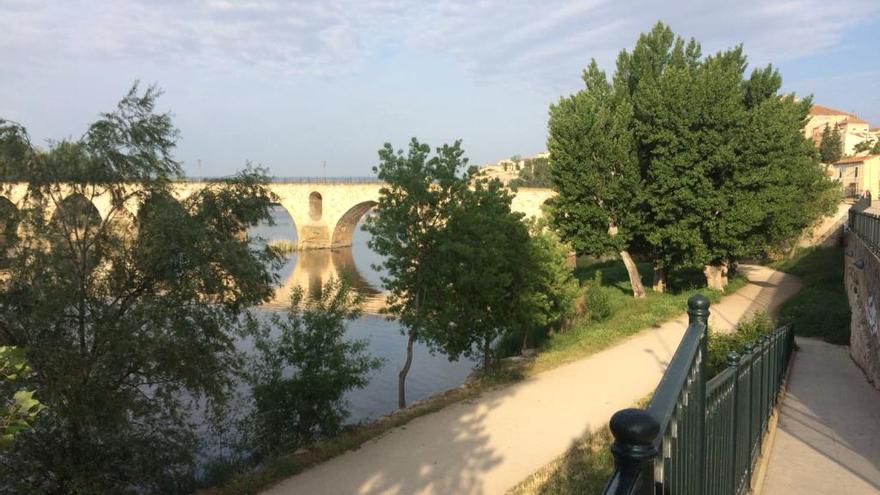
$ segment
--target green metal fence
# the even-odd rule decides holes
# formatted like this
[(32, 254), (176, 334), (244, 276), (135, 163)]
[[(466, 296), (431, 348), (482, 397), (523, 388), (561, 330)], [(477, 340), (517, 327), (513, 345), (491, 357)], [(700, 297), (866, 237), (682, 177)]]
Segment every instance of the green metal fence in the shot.
[[(863, 210), (867, 207), (862, 203), (856, 203), (849, 211), (849, 218), (848, 227), (872, 250), (876, 253), (880, 253), (880, 216)], [(870, 207), (870, 197), (867, 202), (867, 206)]]
[(761, 444), (785, 374), (793, 347), (793, 333), (790, 327), (781, 327), (748, 346), (742, 356), (732, 352), (727, 357), (728, 368), (706, 381), (708, 298), (697, 294), (688, 301), (690, 321), (684, 336), (659, 384), (647, 409), (625, 409), (612, 416), (610, 426), (615, 439), (611, 447), (616, 463), (615, 472), (605, 488), (605, 495), (737, 495), (749, 491), (753, 465), (761, 449)]

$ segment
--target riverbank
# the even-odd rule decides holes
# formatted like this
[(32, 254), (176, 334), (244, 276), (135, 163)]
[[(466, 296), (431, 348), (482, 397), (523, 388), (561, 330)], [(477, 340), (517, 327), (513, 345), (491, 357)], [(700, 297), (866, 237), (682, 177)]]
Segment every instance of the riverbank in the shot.
[[(661, 325), (647, 328), (633, 337), (593, 355), (529, 377), (513, 385), (484, 392), (477, 398), (452, 404), (433, 414), (421, 416), (403, 427), (394, 429), (376, 439), (274, 486), (267, 494), (312, 493), (413, 494), (426, 493), (502, 493), (525, 477), (553, 460), (583, 433), (604, 425), (612, 413), (635, 402), (652, 391), (675, 350), (686, 327), (686, 317), (682, 315)], [(763, 310), (771, 311), (800, 287), (796, 277), (783, 275), (771, 282), (779, 273), (764, 267), (750, 269), (751, 282), (740, 290), (757, 287), (766, 305)], [(753, 309), (740, 298), (724, 299), (713, 308), (728, 315), (734, 322)]]
[[(366, 442), (410, 421), (453, 404), (472, 401), (487, 394), (496, 393), (512, 383), (526, 381), (551, 369), (562, 366), (607, 348), (647, 328), (655, 329), (664, 321), (681, 314), (687, 298), (701, 289), (696, 288), (665, 294), (650, 293), (646, 299), (632, 300), (628, 284), (622, 281), (612, 262), (579, 269), (578, 277), (591, 277), (594, 270), (603, 270), (604, 285), (618, 293), (611, 299), (616, 311), (609, 319), (599, 323), (578, 322), (569, 333), (555, 335), (546, 343), (537, 358), (505, 363), (502, 369), (487, 376), (482, 374), (467, 384), (369, 424), (354, 427), (338, 438), (320, 443), (308, 451), (277, 458), (261, 469), (236, 479), (213, 492), (227, 494), (254, 493), (261, 487), (297, 473), (348, 450), (357, 448)], [(732, 287), (741, 287), (746, 284), (745, 279), (734, 279)], [(715, 302), (721, 297), (720, 293), (704, 290)], [(579, 339), (571, 339), (570, 334), (578, 334)], [(685, 279), (682, 284), (691, 283)]]

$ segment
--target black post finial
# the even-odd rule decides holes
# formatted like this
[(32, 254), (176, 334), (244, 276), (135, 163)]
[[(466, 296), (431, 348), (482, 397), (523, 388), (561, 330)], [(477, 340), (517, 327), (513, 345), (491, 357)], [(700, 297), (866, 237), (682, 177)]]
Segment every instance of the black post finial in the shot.
[(734, 351), (730, 351), (726, 356), (726, 364), (731, 367), (738, 367), (739, 363), (740, 363), (741, 357), (738, 353)]
[(689, 323), (691, 324), (699, 322), (707, 326), (708, 322), (710, 302), (707, 296), (698, 293), (692, 296), (688, 299), (688, 307)]
[(660, 432), (660, 424), (646, 410), (631, 408), (619, 411), (612, 416), (609, 426), (615, 439), (610, 448), (615, 459), (616, 472), (603, 492), (607, 495), (653, 494), (654, 487), (653, 472), (653, 461), (658, 453), (654, 443)]

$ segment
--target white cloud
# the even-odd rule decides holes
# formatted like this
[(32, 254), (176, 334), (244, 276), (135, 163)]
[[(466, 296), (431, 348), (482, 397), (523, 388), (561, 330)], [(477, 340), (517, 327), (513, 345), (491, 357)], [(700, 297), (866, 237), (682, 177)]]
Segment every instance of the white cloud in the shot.
[(79, 0), (41, 4), (28, 0), (0, 0), (0, 74), (0, 78), (25, 71), (51, 71), (67, 64), (112, 60), (142, 61), (155, 64), (193, 66), (219, 72), (251, 70), (268, 77), (306, 75), (327, 76), (355, 72), (387, 45), (450, 55), (475, 76), (519, 79), (540, 86), (560, 74), (569, 80), (593, 55), (608, 65), (620, 48), (631, 47), (638, 32), (648, 29), (658, 18), (670, 23), (677, 32), (696, 37), (712, 50), (743, 41), (748, 54), (759, 61), (792, 59), (836, 48), (849, 27), (880, 15), (880, 3), (869, 0), (792, 0), (783, 2), (714, 0), (674, 2), (593, 0), (577, 2), (514, 0), (442, 0), (434, 2), (340, 0), (316, 1), (246, 0), (192, 0), (170, 1), (124, 0), (105, 2)]

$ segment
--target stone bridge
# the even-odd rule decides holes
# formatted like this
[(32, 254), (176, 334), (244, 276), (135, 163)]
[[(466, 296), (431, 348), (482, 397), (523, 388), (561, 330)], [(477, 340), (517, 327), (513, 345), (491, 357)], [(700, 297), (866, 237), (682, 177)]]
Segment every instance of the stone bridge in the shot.
[[(300, 247), (308, 249), (342, 247), (351, 245), (353, 232), (361, 217), (377, 204), (383, 183), (375, 180), (361, 179), (336, 180), (332, 179), (320, 180), (295, 179), (273, 181), (268, 185), (277, 198), (277, 203), (289, 213), (295, 225), (297, 241)], [(540, 217), (542, 213), (541, 205), (555, 193), (551, 189), (521, 188), (515, 195), (512, 205), (513, 210), (524, 214), (528, 217)], [(27, 189), (26, 184), (13, 184), (3, 189), (3, 194), (0, 198), (0, 209), (11, 206), (20, 207)], [(181, 201), (205, 186), (206, 182), (178, 182), (173, 185), (173, 194)], [(105, 219), (112, 209), (109, 195), (99, 195), (91, 201), (101, 218)], [(126, 209), (135, 215), (138, 205), (126, 205)]]

